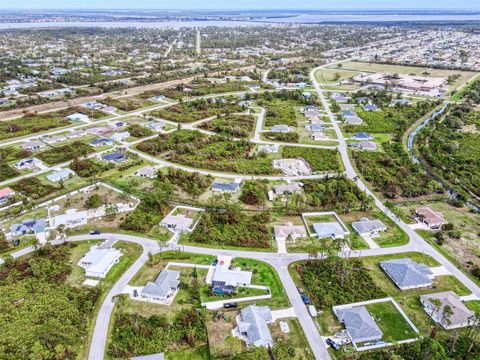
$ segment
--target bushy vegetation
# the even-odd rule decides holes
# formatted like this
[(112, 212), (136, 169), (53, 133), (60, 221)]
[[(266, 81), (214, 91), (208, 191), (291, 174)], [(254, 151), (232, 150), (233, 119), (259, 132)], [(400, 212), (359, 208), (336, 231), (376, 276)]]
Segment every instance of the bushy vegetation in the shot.
[(0, 159), (0, 181), (4, 181), (17, 176), (21, 174), (15, 169), (8, 165), (8, 163), (2, 159)]
[(43, 114), (37, 114), (29, 113), (18, 119), (3, 121), (0, 122), (0, 140), (17, 137), (24, 136), (41, 132), (56, 128), (68, 126), (70, 124), (69, 121), (53, 113)]
[(159, 172), (157, 176), (157, 182), (166, 182), (171, 184), (179, 188), (183, 191), (191, 195), (197, 196), (205, 192), (211, 185), (214, 179), (210, 176), (206, 176), (196, 172), (189, 172), (179, 169), (169, 167), (166, 173)]
[(255, 248), (269, 248), (271, 240), (270, 232), (268, 227), (269, 217), (268, 213), (261, 213), (257, 215), (251, 216), (241, 212), (237, 205), (227, 205), (223, 208), (210, 208), (203, 214), (199, 223), (190, 237), (190, 241), (195, 243), (216, 245), (219, 246), (231, 246)]
[(282, 151), (282, 157), (287, 158), (301, 158), (305, 160), (310, 166), (313, 172), (328, 171), (340, 171), (341, 169), (338, 157), (338, 153), (336, 149), (335, 150), (327, 149), (315, 148), (299, 147), (285, 146)]
[(132, 124), (128, 126), (126, 130), (129, 132), (132, 137), (141, 138), (149, 136), (155, 133), (151, 130), (138, 124)]
[(118, 98), (114, 99), (109, 97), (110, 98), (103, 99), (102, 102), (110, 106), (112, 106), (122, 111), (128, 112), (136, 110), (145, 107), (153, 105), (153, 103), (132, 97), (126, 97)]
[(284, 133), (278, 132), (265, 132), (261, 134), (268, 140), (283, 142), (285, 142), (298, 143), (300, 138), (298, 134), (299, 133), (293, 132)]
[(46, 150), (38, 154), (37, 157), (49, 165), (53, 165), (65, 162), (71, 160), (75, 157), (84, 156), (93, 152), (94, 150), (91, 146), (78, 141), (69, 144), (57, 147), (50, 147)]
[(307, 203), (312, 207), (327, 210), (334, 210), (340, 213), (345, 213), (356, 210), (364, 211), (366, 209), (371, 206), (372, 199), (358, 188), (354, 182), (344, 177), (337, 178), (330, 178), (318, 180), (303, 180), (304, 187), (303, 188)]
[(254, 147), (252, 143), (245, 140), (232, 141), (231, 139), (221, 136), (208, 136), (198, 131), (186, 130), (180, 130), (170, 134), (160, 134), (157, 138), (145, 141), (136, 146), (139, 150), (155, 156), (160, 155), (164, 158), (173, 162), (184, 164), (192, 167), (245, 174), (273, 174), (278, 172), (273, 168), (270, 160), (257, 154), (251, 154)]
[(255, 180), (248, 180), (243, 183), (242, 190), (240, 197), (240, 200), (244, 203), (248, 205), (263, 205), (266, 203), (267, 199), (268, 185), (267, 187), (268, 182)]
[(54, 186), (54, 185), (42, 183), (38, 178), (32, 177), (28, 178), (22, 179), (15, 183), (9, 186), (18, 193), (33, 199), (40, 199), (45, 197), (51, 194), (60, 188)]
[(237, 99), (233, 98), (222, 98), (221, 100), (209, 99), (201, 99), (185, 102), (162, 109), (152, 111), (149, 115), (160, 118), (181, 123), (188, 123), (215, 116), (224, 114), (226, 115), (237, 112), (243, 111), (243, 108), (237, 104)]
[(53, 247), (46, 245), (31, 256), (20, 260), (9, 259), (0, 270), (0, 304), (2, 311), (0, 318), (0, 325), (2, 329), (2, 335), (0, 339), (0, 349), (1, 357), (5, 359), (43, 359), (48, 360), (77, 358), (80, 346), (85, 342), (87, 322), (100, 293), (98, 288), (75, 287), (68, 285), (65, 281), (72, 269), (69, 259), (69, 249), (71, 245), (62, 245)]
[(323, 260), (313, 260), (304, 262), (296, 266), (296, 270), (299, 272), (304, 289), (311, 297), (312, 302), (321, 309), (326, 310), (334, 306), (386, 297), (386, 295), (375, 283), (360, 259), (340, 259), (333, 256)]
[(428, 131), (422, 131), (419, 137), (420, 148), (420, 152), (422, 156), (434, 170), (435, 173), (461, 191), (471, 192), (477, 196), (480, 196), (480, 163), (478, 157), (480, 153), (479, 130), (480, 132), (480, 112), (475, 110), (469, 105), (462, 104), (453, 106), (442, 120), (438, 122), (431, 122)]
[(308, 100), (303, 96), (303, 92), (299, 90), (291, 91), (283, 90), (279, 92), (268, 92), (264, 93), (261, 99), (258, 103), (261, 106), (266, 108), (265, 127), (271, 127), (275, 125), (286, 125), (295, 127), (297, 124), (295, 106), (301, 106), (314, 104), (315, 100)]
[(99, 175), (106, 170), (110, 166), (114, 166), (109, 164), (107, 165), (100, 164), (90, 159), (85, 159), (75, 158), (70, 165), (70, 169), (74, 170), (78, 176), (86, 178), (90, 177), (94, 177)]
[(199, 312), (194, 308), (181, 310), (170, 319), (166, 316), (162, 315), (153, 315), (148, 318), (143, 317), (137, 314), (132, 314), (124, 313), (120, 311), (116, 313), (112, 338), (107, 351), (109, 356), (115, 359), (122, 359), (129, 358), (136, 355), (142, 355), (163, 352), (170, 353), (168, 352), (192, 350), (198, 347), (206, 345), (207, 341), (207, 336), (204, 324), (203, 313)]
[(245, 138), (249, 136), (253, 130), (255, 122), (254, 116), (248, 115), (235, 115), (231, 114), (226, 116), (216, 118), (214, 120), (202, 123), (199, 127), (200, 128), (221, 134), (222, 135), (235, 137), (240, 138)]
[(393, 137), (390, 141), (382, 143), (383, 152), (368, 152), (355, 151), (352, 156), (359, 171), (365, 179), (373, 185), (375, 189), (388, 198), (392, 199), (400, 197), (414, 197), (441, 192), (441, 187), (432, 177), (428, 176), (420, 165), (414, 163), (403, 147), (402, 138), (408, 127), (432, 110), (437, 103), (424, 101), (418, 103), (413, 107), (401, 107), (375, 112), (367, 112), (364, 125), (346, 127), (347, 132), (362, 131), (370, 132), (383, 131), (391, 133)]

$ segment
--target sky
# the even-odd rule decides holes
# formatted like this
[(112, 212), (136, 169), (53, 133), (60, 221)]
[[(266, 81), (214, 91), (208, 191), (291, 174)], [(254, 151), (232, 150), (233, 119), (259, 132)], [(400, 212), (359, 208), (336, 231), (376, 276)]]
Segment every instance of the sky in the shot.
[(480, 0), (458, 0), (454, 2), (445, 0), (322, 0), (206, 0), (22, 0), (16, 1), (0, 0), (0, 8), (35, 9), (67, 8), (96, 9), (123, 9), (127, 8), (146, 9), (260, 9), (381, 9), (405, 9), (418, 8), (425, 9), (429, 8), (474, 9), (480, 9)]

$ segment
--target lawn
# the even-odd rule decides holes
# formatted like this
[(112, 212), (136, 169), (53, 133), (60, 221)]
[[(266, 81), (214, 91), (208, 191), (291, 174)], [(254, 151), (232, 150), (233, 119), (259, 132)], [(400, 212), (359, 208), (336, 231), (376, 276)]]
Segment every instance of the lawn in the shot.
[(282, 150), (282, 156), (285, 158), (302, 158), (310, 165), (312, 172), (333, 171), (339, 172), (343, 169), (339, 158), (339, 152), (335, 149), (331, 149), (311, 148), (301, 147), (285, 146)]
[(390, 301), (375, 303), (366, 305), (367, 309), (372, 316), (383, 333), (382, 341), (393, 342), (416, 338), (417, 334), (408, 323), (402, 315)]
[(322, 85), (329, 85), (336, 84), (341, 81), (355, 76), (361, 73), (358, 71), (344, 70), (341, 68), (320, 68), (315, 74), (316, 80)]
[(255, 122), (255, 118), (251, 115), (236, 115), (233, 114), (221, 117), (203, 123), (199, 125), (199, 128), (217, 133), (222, 135), (234, 137), (239, 138), (246, 138), (252, 134), (254, 128)]

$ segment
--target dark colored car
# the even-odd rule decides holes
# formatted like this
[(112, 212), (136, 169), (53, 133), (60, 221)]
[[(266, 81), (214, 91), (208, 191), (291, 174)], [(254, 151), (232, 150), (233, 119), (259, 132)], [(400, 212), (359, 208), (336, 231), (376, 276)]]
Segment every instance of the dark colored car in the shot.
[(100, 235), (101, 233), (101, 231), (99, 230), (94, 230), (90, 232), (90, 235)]
[(14, 240), (13, 241), (13, 245), (15, 246), (19, 246), (20, 244), (20, 239), (16, 239)]
[(304, 294), (301, 295), (302, 300), (305, 305), (309, 305), (310, 303), (310, 301), (308, 297)]
[(133, 291), (133, 295), (134, 297), (138, 297), (138, 292), (135, 288)]
[(339, 350), (340, 348), (339, 344), (338, 344), (331, 339), (329, 338), (326, 339), (326, 344), (330, 346), (336, 350)]
[(215, 259), (212, 263), (212, 264), (210, 265), (215, 266), (218, 264), (218, 259)]
[(239, 307), (238, 306), (238, 304), (234, 302), (235, 303), (226, 303), (222, 306), (226, 309), (235, 308)]

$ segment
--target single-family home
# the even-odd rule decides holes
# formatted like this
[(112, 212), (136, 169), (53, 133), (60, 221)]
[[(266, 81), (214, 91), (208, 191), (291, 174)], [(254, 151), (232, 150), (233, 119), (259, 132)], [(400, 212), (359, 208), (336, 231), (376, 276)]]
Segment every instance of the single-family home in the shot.
[(245, 338), (247, 346), (268, 347), (273, 347), (273, 340), (269, 329), (268, 324), (272, 322), (272, 315), (269, 306), (259, 306), (251, 305), (241, 310), (237, 320), (237, 332)]
[(241, 185), (241, 183), (239, 182), (214, 182), (212, 185), (211, 190), (215, 192), (228, 193), (229, 193), (233, 194), (237, 192)]
[(113, 144), (113, 140), (106, 138), (98, 138), (100, 139), (95, 139), (91, 141), (90, 140), (90, 145), (94, 147), (105, 146), (112, 146)]
[(52, 182), (57, 182), (66, 180), (75, 175), (75, 173), (73, 170), (66, 168), (67, 169), (62, 169), (51, 174), (47, 175), (47, 179)]
[(351, 125), (359, 125), (363, 124), (363, 120), (359, 117), (355, 115), (356, 116), (346, 116), (344, 117), (345, 121), (346, 124)]
[(316, 123), (311, 123), (313, 124), (308, 124), (304, 127), (308, 128), (306, 129), (312, 132), (322, 132), (326, 129), (320, 124)]
[(149, 281), (141, 291), (140, 296), (141, 298), (150, 300), (155, 301), (164, 301), (168, 298), (172, 296), (178, 289), (180, 285), (179, 277), (181, 273), (178, 271), (163, 269), (158, 276), (154, 282)]
[(343, 239), (347, 233), (344, 229), (339, 222), (334, 221), (332, 222), (314, 223), (313, 228), (314, 232), (319, 239), (326, 238), (339, 239), (339, 238)]
[(191, 227), (193, 224), (193, 219), (188, 217), (184, 214), (179, 214), (175, 215), (169, 214), (160, 222), (160, 226), (166, 227), (168, 229), (175, 232), (184, 232), (191, 231)]
[(73, 208), (68, 210), (63, 214), (54, 216), (51, 222), (52, 228), (56, 228), (61, 225), (65, 226), (67, 228), (72, 228), (78, 226), (86, 225), (88, 221), (88, 213), (86, 210), (82, 211), (78, 211), (78, 210)]
[(270, 131), (273, 132), (288, 133), (292, 131), (292, 129), (287, 125), (274, 125), (271, 129)]
[(66, 118), (67, 120), (72, 121), (78, 121), (89, 122), (89, 118), (87, 115), (80, 113), (73, 113), (75, 114), (68, 115)]
[(108, 127), (113, 128), (111, 129), (117, 130), (122, 128), (126, 126), (127, 124), (126, 122), (120, 121), (113, 121), (108, 123)]
[(13, 190), (7, 187), (0, 190), (0, 204), (3, 204), (9, 201), (10, 198), (16, 194), (17, 193)]
[(40, 149), (46, 146), (45, 145), (43, 142), (36, 140), (31, 140), (33, 141), (28, 141), (22, 144), (21, 147), (24, 151), (25, 150), (31, 151)]
[[(458, 296), (453, 291), (448, 291), (439, 293), (424, 295), (420, 296), (420, 300), (426, 312), (435, 322), (439, 323), (443, 328), (448, 330), (458, 328), (469, 326), (471, 322), (471, 318), (474, 316), (474, 312), (465, 306)], [(451, 311), (451, 315), (446, 315), (444, 309), (448, 306)], [(439, 302), (439, 307), (434, 303)]]
[(156, 132), (160, 132), (165, 126), (167, 124), (163, 121), (153, 121), (155, 122), (150, 122), (143, 125), (144, 127)]
[(365, 306), (357, 306), (350, 308), (343, 308), (334, 310), (335, 313), (340, 322), (345, 326), (347, 333), (353, 343), (361, 343), (377, 341), (382, 339), (383, 333), (376, 323), (374, 319), (367, 310)]
[(372, 140), (373, 138), (372, 136), (365, 132), (358, 132), (354, 134), (355, 135), (351, 137), (352, 140), (365, 141)]
[(95, 101), (91, 101), (84, 104), (84, 105), (86, 108), (99, 110), (104, 108), (108, 106), (101, 103)]
[(31, 169), (36, 168), (42, 165), (42, 162), (39, 160), (35, 158), (31, 158), (29, 159), (25, 159), (18, 162), (13, 165), (18, 169)]
[(156, 177), (157, 175), (157, 171), (154, 167), (150, 166), (146, 166), (139, 169), (135, 172), (135, 175), (140, 177), (152, 179)]
[(376, 105), (370, 104), (366, 104), (368, 105), (365, 105), (361, 108), (365, 111), (378, 111), (380, 110)]
[(33, 234), (38, 234), (45, 233), (47, 227), (46, 220), (43, 218), (34, 220), (34, 219), (25, 220), (20, 224), (15, 224), (11, 225), (11, 235), (14, 236)]
[(398, 259), (388, 260), (380, 262), (380, 266), (384, 271), (396, 285), (399, 289), (404, 290), (423, 287), (428, 287), (432, 285), (433, 273), (425, 264), (418, 263), (408, 258)]
[(361, 150), (364, 150), (373, 151), (377, 150), (377, 144), (371, 141), (361, 141), (356, 143), (350, 144), (350, 147), (357, 148)]
[(101, 156), (101, 159), (107, 162), (113, 162), (120, 163), (124, 162), (127, 158), (127, 157), (124, 153), (120, 152), (112, 152), (114, 153), (109, 153)]
[(154, 96), (151, 98), (155, 101), (160, 101), (165, 99), (166, 97), (163, 95), (156, 95), (158, 96)]
[(416, 209), (415, 212), (418, 216), (420, 220), (426, 224), (429, 228), (434, 229), (440, 229), (443, 225), (447, 223), (444, 218), (442, 213), (433, 211), (433, 210), (428, 207), (422, 207)]
[(42, 141), (48, 144), (53, 144), (62, 142), (66, 140), (67, 140), (66, 136), (60, 135), (56, 135), (58, 136), (50, 136), (44, 137), (43, 136)]
[(343, 111), (350, 111), (354, 110), (355, 106), (354, 104), (339, 104), (340, 109)]
[(360, 220), (352, 223), (353, 229), (361, 236), (368, 236), (375, 237), (379, 235), (379, 232), (386, 231), (387, 229), (385, 225), (382, 221), (377, 219), (373, 220), (369, 220), (368, 218), (361, 218)]
[(126, 139), (130, 137), (130, 133), (127, 131), (123, 132), (117, 132), (113, 134), (110, 138), (112, 140), (116, 142), (122, 142), (126, 140)]
[(347, 102), (350, 98), (344, 95), (345, 94), (337, 93), (333, 93), (331, 96), (333, 101), (340, 102)]
[(261, 154), (263, 152), (266, 153), (278, 153), (279, 149), (279, 145), (277, 144), (273, 144), (271, 145), (263, 145), (259, 146), (258, 150)]
[(251, 284), (252, 272), (248, 271), (243, 271), (238, 268), (231, 269), (226, 265), (219, 265), (221, 264), (215, 266), (214, 274), (213, 275), (211, 284), (212, 288), (212, 292), (216, 294), (231, 294), (235, 292), (238, 286), (247, 286)]
[(320, 113), (318, 109), (314, 108), (313, 109), (305, 110), (304, 112), (304, 116), (307, 118), (312, 118), (320, 116)]
[(298, 238), (302, 238), (307, 237), (307, 233), (305, 227), (302, 225), (294, 225), (290, 222), (287, 222), (283, 225), (278, 225), (274, 226), (274, 234), (275, 240), (279, 241), (286, 241), (289, 237), (294, 241)]
[(345, 118), (352, 117), (354, 117), (358, 115), (353, 111), (346, 111), (342, 112), (342, 116)]
[(107, 274), (110, 269), (117, 263), (122, 254), (120, 250), (113, 248), (105, 248), (107, 249), (99, 248), (94, 246), (82, 257), (78, 263), (78, 265), (85, 269), (85, 275), (88, 277), (104, 278)]

